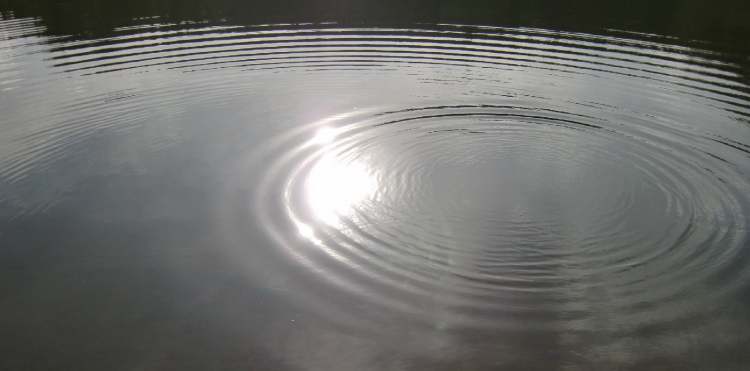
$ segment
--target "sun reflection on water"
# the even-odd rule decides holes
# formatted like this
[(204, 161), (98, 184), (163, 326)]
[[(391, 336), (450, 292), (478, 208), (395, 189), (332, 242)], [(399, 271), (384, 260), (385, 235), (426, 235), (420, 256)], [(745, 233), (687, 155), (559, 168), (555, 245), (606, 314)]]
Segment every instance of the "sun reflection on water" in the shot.
[[(377, 183), (371, 171), (363, 161), (346, 161), (330, 153), (324, 152), (309, 173), (305, 185), (306, 199), (316, 219), (331, 226), (339, 226), (341, 218), (350, 214), (354, 207), (367, 199), (372, 197), (377, 189)], [(319, 130), (312, 142), (323, 145), (332, 142), (337, 134), (335, 129), (325, 127)]]

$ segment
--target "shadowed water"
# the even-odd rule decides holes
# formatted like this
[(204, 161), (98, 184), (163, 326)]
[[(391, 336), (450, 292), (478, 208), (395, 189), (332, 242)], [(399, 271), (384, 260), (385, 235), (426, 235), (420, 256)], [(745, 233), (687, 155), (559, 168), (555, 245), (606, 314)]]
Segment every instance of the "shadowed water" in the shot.
[(0, 326), (7, 334), (0, 369), (336, 369), (742, 370), (748, 363), (750, 290), (750, 88), (747, 84), (747, 51), (722, 41), (704, 41), (632, 30), (621, 24), (586, 32), (523, 25), (485, 26), (438, 22), (379, 25), (335, 22), (247, 23), (220, 20), (179, 22), (155, 17), (134, 18), (94, 36), (47, 32), (56, 22), (5, 11), (0, 21)]

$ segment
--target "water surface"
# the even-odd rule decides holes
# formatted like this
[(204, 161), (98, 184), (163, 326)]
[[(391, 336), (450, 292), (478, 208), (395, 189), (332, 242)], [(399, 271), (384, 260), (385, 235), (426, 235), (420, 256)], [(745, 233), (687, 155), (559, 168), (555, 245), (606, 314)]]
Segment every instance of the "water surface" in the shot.
[(4, 329), (2, 369), (271, 369), (275, 370), (432, 369), (527, 369), (740, 370), (748, 363), (750, 292), (750, 88), (747, 84), (747, 52), (730, 44), (607, 27), (585, 32), (527, 25), (489, 25), (425, 22), (391, 25), (328, 21), (277, 23), (132, 18), (102, 34), (86, 25), (68, 32), (49, 32), (55, 22), (6, 11), (0, 21), (0, 288), (0, 327)]

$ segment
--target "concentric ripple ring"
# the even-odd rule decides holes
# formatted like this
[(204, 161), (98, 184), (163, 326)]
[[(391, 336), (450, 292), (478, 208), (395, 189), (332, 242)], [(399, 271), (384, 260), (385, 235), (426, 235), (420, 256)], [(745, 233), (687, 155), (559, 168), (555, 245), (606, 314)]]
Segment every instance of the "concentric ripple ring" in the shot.
[[(301, 144), (274, 163), (257, 199), (263, 220), (277, 220), (269, 229), (290, 255), (349, 293), (369, 297), (375, 303), (445, 326), (488, 328), (530, 325), (518, 319), (534, 320), (532, 327), (561, 321), (554, 313), (562, 312), (566, 327), (588, 329), (592, 312), (603, 308), (618, 313), (623, 324), (643, 324), (688, 318), (692, 307), (709, 304), (717, 296), (732, 290), (738, 276), (748, 274), (736, 264), (747, 242), (747, 179), (734, 168), (701, 149), (707, 144), (674, 130), (631, 116), (627, 126), (612, 124), (611, 112), (596, 107), (568, 113), (548, 104), (522, 105), (509, 99), (507, 104), (409, 107), (399, 110), (355, 113), (317, 123), (287, 138), (281, 149), (296, 141)], [(697, 293), (707, 281), (728, 279), (721, 290)], [(437, 302), (440, 308), (439, 319), (424, 309)], [(299, 235), (283, 234), (292, 225)], [(286, 210), (274, 218), (272, 209)]]

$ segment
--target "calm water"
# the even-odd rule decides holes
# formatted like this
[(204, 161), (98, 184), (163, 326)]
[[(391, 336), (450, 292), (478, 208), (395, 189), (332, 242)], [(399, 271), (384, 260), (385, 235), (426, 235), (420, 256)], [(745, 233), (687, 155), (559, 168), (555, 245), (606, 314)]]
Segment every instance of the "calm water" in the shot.
[(227, 1), (217, 5), (195, 1), (178, 6), (140, 0), (128, 8), (86, 8), (78, 2), (0, 2), (0, 327), (0, 370), (132, 370), (189, 369), (326, 370), (615, 370), (747, 370), (750, 360), (750, 49), (744, 36), (747, 7), (705, 9), (690, 1), (644, 13), (616, 8), (567, 13), (506, 5), (432, 9), (418, 1), (409, 12), (364, 5), (313, 10), (254, 9)]

